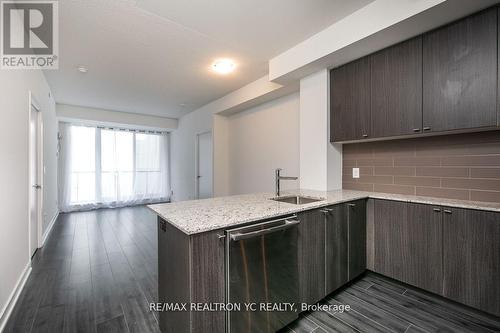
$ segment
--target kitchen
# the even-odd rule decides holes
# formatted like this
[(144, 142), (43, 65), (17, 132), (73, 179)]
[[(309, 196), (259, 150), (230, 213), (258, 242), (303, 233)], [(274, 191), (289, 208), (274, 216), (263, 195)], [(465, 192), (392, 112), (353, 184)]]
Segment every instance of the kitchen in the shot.
[[(0, 1), (3, 14), (1, 30), (38, 16), (18, 15), (30, 10), (40, 14), (52, 29), (37, 29), (26, 23), (1, 42), (9, 45), (37, 38), (49, 45), (55, 62), (50, 68), (0, 68), (0, 109), (4, 110), (1, 146), (4, 158), (0, 259), (0, 332), (216, 332), (345, 333), (500, 332), (500, 1), (496, 0), (272, 0), (161, 1), (41, 0), (43, 11), (30, 1)], [(43, 31), (52, 33), (54, 43), (48, 43)]]
[[(158, 216), (160, 301), (222, 303), (274, 302), (278, 304), (302, 304), (299, 310), (291, 307), (289, 311), (261, 310), (198, 312), (160, 312), (160, 326), (164, 332), (269, 332), (279, 330), (299, 318), (299, 314), (371, 271), (496, 316), (500, 315), (500, 224), (499, 203), (482, 190), (498, 189), (495, 180), (473, 182), (468, 166), (487, 167), (497, 165), (498, 141), (498, 41), (497, 8), (493, 7), (330, 70), (330, 143), (343, 143), (343, 177), (341, 190), (315, 191), (304, 189), (280, 192), (281, 181), (298, 179), (281, 175), (279, 168), (275, 170), (275, 192), (251, 194), (149, 206)], [(451, 178), (462, 171), (466, 173), (465, 185), (445, 185), (459, 180)], [(452, 163), (462, 155), (469, 156), (470, 162)]]

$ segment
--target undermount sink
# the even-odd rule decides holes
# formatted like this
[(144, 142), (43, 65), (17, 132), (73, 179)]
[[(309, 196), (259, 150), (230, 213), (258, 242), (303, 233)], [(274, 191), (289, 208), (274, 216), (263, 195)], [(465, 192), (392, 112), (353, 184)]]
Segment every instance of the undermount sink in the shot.
[(279, 197), (271, 198), (270, 200), (292, 204), (299, 205), (306, 204), (319, 201), (326, 200), (322, 198), (314, 198), (299, 196), (282, 196), (284, 197)]

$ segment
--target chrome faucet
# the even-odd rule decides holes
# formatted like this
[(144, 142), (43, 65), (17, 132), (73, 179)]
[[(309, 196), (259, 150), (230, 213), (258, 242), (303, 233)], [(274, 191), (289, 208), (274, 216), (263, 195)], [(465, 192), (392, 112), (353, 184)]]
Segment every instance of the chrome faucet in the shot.
[(282, 170), (281, 168), (277, 168), (276, 170), (275, 168), (275, 193), (276, 197), (279, 197), (280, 195), (280, 180), (296, 180), (299, 178), (297, 177), (281, 176), (280, 173)]

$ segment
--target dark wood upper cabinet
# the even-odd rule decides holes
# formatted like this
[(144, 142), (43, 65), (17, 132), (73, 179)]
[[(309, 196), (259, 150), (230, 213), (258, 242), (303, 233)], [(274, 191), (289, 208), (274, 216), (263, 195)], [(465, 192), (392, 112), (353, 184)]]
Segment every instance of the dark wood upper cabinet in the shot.
[(497, 111), (496, 107), (497, 99), (497, 9), (493, 8), (426, 34), (423, 37), (423, 130), (432, 132), (496, 126), (497, 120)]
[(332, 70), (330, 74), (330, 142), (337, 142), (396, 137), (426, 133), (440, 134), (450, 132), (490, 130), (500, 125), (500, 95), (497, 90), (500, 79), (500, 58), (497, 51), (500, 40), (498, 24), (500, 9), (493, 7), (422, 35), (387, 48)]
[(330, 110), (331, 118), (330, 116), (331, 141), (346, 141), (366, 138), (370, 136), (371, 123), (370, 108), (370, 60), (367, 58), (363, 58), (332, 70), (330, 76), (331, 91)]
[(351, 280), (364, 273), (366, 269), (366, 200), (359, 200), (346, 204), (349, 224), (348, 241), (349, 248), (348, 257), (348, 279)]
[(443, 247), (444, 276), (443, 291), (444, 296), (464, 304), (477, 308), (500, 317), (500, 213), (462, 209), (452, 208), (446, 208), (443, 217), (444, 242)]
[(382, 50), (369, 57), (371, 61), (371, 103), (372, 137), (385, 137), (419, 133), (422, 131), (422, 38), (418, 37)]

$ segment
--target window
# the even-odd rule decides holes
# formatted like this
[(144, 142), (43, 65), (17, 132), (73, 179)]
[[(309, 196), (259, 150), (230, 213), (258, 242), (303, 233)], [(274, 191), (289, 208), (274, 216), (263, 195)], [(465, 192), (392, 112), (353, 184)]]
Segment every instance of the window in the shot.
[(68, 190), (61, 193), (61, 210), (68, 211), (81, 208), (120, 206), (129, 204), (154, 202), (167, 200), (169, 191), (168, 176), (168, 136), (161, 134), (154, 134), (123, 130), (107, 129), (61, 124), (61, 130), (63, 137), (63, 147), (60, 166), (64, 171), (62, 177)]
[[(102, 191), (101, 195), (104, 202), (121, 201), (127, 200), (133, 198), (134, 166), (134, 133), (121, 131), (107, 130), (101, 130), (101, 187)], [(159, 154), (159, 150), (155, 153)]]
[(76, 139), (71, 141), (72, 145), (71, 150), (78, 153), (73, 154), (71, 163), (72, 167), (71, 182), (71, 202), (87, 203), (95, 201), (95, 151), (95, 129), (87, 127), (73, 127), (71, 130), (71, 135)]
[(143, 134), (136, 134), (136, 159), (137, 163), (136, 167), (137, 187), (137, 192), (141, 194), (150, 193), (161, 193), (161, 187), (159, 186), (161, 182), (161, 169), (159, 156), (160, 144), (159, 136), (154, 136)]

